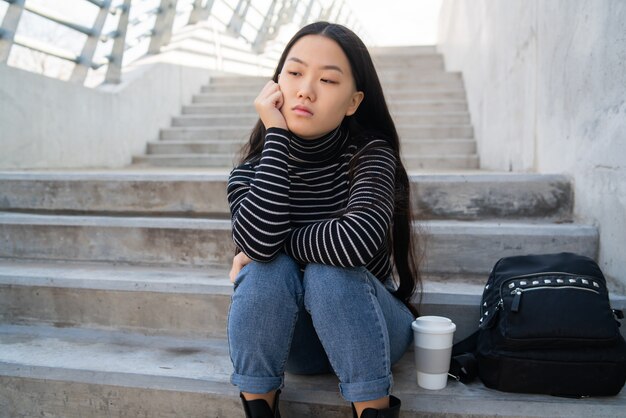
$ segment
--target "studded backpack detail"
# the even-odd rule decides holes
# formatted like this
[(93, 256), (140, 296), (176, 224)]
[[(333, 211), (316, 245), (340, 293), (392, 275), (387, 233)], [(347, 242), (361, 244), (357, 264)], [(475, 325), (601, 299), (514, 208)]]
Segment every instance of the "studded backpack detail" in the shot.
[(478, 331), (467, 339), (455, 345), (450, 373), (463, 381), (469, 381), (477, 374), (487, 387), (509, 392), (539, 393), (563, 396), (605, 396), (618, 394), (626, 382), (626, 345), (619, 328), (623, 313), (610, 307), (606, 281), (598, 265), (590, 258), (571, 253), (552, 254), (506, 257), (499, 260), (492, 270), (482, 296)]

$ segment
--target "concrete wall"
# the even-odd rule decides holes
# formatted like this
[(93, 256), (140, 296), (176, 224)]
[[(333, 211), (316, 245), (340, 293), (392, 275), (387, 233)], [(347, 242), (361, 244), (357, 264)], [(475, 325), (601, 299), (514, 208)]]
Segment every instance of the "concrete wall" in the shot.
[(595, 225), (600, 229), (600, 263), (606, 274), (626, 285), (626, 26), (626, 2), (621, 0), (592, 0), (586, 1), (544, 0), (444, 0), (440, 14), (439, 49), (445, 56), (447, 71), (463, 71), (473, 123), (478, 143), (482, 169), (570, 174), (575, 185), (575, 212), (577, 221)]
[(189, 103), (193, 94), (210, 80), (207, 69), (189, 67), (161, 62), (149, 62), (138, 66), (128, 76), (123, 84), (93, 89), (50, 78), (4, 65), (0, 66), (0, 169), (29, 168), (121, 167), (129, 164), (133, 155), (144, 154), (147, 141), (158, 139), (159, 129), (168, 126), (172, 116), (180, 113), (181, 105)]

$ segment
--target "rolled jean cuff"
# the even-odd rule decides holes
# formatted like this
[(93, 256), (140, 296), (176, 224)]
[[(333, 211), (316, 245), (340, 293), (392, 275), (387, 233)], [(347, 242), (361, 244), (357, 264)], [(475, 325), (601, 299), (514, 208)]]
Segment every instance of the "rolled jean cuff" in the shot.
[(231, 383), (237, 386), (241, 392), (244, 392), (258, 394), (262, 394), (270, 392), (277, 389), (282, 389), (284, 385), (284, 377), (262, 377), (246, 376), (233, 373), (231, 376)]
[(386, 377), (372, 381), (349, 383), (340, 383), (339, 385), (341, 393), (345, 400), (352, 402), (360, 402), (378, 399), (390, 395), (393, 384), (393, 378), (391, 374)]

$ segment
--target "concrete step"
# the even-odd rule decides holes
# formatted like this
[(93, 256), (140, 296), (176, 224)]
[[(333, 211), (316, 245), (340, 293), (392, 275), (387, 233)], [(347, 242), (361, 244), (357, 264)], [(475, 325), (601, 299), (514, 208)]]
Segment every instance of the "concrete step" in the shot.
[(441, 54), (433, 53), (435, 54), (421, 54), (417, 55), (393, 54), (372, 56), (373, 63), (377, 69), (382, 68), (386, 68), (398, 66), (409, 66), (413, 68), (432, 68), (444, 70), (444, 60)]
[(184, 114), (172, 118), (171, 126), (246, 126), (253, 127), (255, 123), (259, 120), (259, 115), (254, 112), (245, 112), (225, 114), (214, 114), (210, 110), (205, 114)]
[[(53, 326), (58, 328), (79, 327), (135, 332), (147, 335), (162, 335), (199, 338), (225, 338), (228, 310), (233, 287), (228, 278), (228, 266), (211, 266), (207, 268), (119, 266), (107, 264), (83, 263), (15, 262), (0, 261), (0, 324)], [(480, 314), (480, 301), (487, 275), (464, 275), (424, 275), (422, 295), (415, 294), (412, 302), (423, 315), (442, 315), (452, 318), (457, 326), (456, 336), (458, 341), (476, 331)], [(611, 304), (614, 309), (626, 309), (626, 297), (610, 290)]]
[(432, 45), (421, 45), (417, 46), (385, 46), (383, 47), (369, 46), (368, 49), (372, 57), (383, 57), (391, 55), (411, 56), (421, 54), (436, 54), (437, 52), (436, 46)]
[(466, 111), (447, 111), (440, 109), (434, 112), (418, 111), (409, 106), (409, 108), (390, 111), (390, 113), (397, 127), (415, 124), (426, 124), (430, 125), (435, 124), (443, 124), (456, 125), (471, 124), (470, 114)]
[(105, 263), (14, 262), (0, 261), (0, 324), (45, 325), (57, 327), (84, 327), (134, 332), (149, 335), (165, 335), (203, 338), (226, 337), (225, 329), (232, 288), (228, 276), (229, 266), (211, 266), (198, 269), (183, 267), (174, 268), (133, 266), (122, 266)]
[[(198, 266), (229, 263), (234, 253), (229, 220), (156, 217), (133, 217), (44, 215), (0, 212), (0, 258), (110, 262), (152, 265), (175, 265)], [(431, 273), (487, 273), (500, 257), (525, 253), (541, 253), (570, 251), (596, 258), (598, 246), (598, 233), (595, 227), (585, 225), (505, 222), (424, 221), (419, 223), (420, 234), (425, 240), (424, 271)]]
[(234, 246), (231, 238), (230, 221), (224, 220), (154, 217), (72, 216), (20, 214), (16, 213), (0, 213), (0, 258), (109, 262), (160, 265), (183, 265), (192, 266), (222, 264), (234, 256)]
[(391, 78), (379, 78), (384, 92), (388, 90), (401, 90), (404, 88), (412, 90), (417, 90), (421, 89), (428, 90), (464, 90), (465, 86), (463, 80), (459, 75), (446, 78), (436, 77), (429, 79), (420, 77), (407, 80), (398, 80)]
[[(392, 115), (399, 113), (424, 112), (430, 113), (441, 112), (467, 112), (467, 102), (464, 100), (395, 100), (388, 103), (388, 106)], [(223, 114), (236, 114), (240, 113), (247, 114), (254, 113), (255, 109), (252, 102), (243, 102), (241, 103), (227, 103), (223, 104), (215, 103), (208, 103), (185, 105), (182, 109), (182, 114), (212, 114), (216, 115)]]
[[(172, 118), (172, 127), (195, 126), (209, 127), (214, 126), (224, 126), (228, 125), (241, 127), (246, 126), (252, 127), (259, 118), (258, 114), (250, 113), (244, 114), (218, 115), (183, 115)], [(434, 113), (398, 112), (393, 116), (395, 123), (399, 125), (406, 124), (448, 125), (462, 125), (471, 123), (469, 113), (466, 112)]]
[[(391, 80), (383, 83), (383, 90), (400, 90), (404, 88), (411, 90), (462, 90), (464, 86), (462, 80), (458, 78), (449, 78), (451, 79), (441, 81), (416, 79), (417, 80), (408, 80), (401, 83)], [(221, 92), (225, 91), (240, 92), (249, 92), (254, 91), (259, 92), (271, 78), (266, 76), (266, 78), (249, 80), (242, 78), (239, 80), (230, 80), (227, 82), (214, 82), (213, 78), (208, 85), (202, 87), (201, 93)]]
[(233, 154), (237, 153), (246, 143), (242, 141), (232, 140), (209, 140), (203, 141), (200, 140), (196, 141), (157, 141), (148, 143), (148, 154), (159, 154), (163, 155), (180, 154), (217, 154), (226, 155), (226, 161), (231, 162)]
[(187, 114), (192, 115), (203, 114), (216, 116), (221, 115), (231, 115), (244, 114), (248, 115), (256, 112), (253, 103), (244, 103), (226, 104), (222, 105), (218, 104), (210, 104), (198, 104), (184, 105), (182, 108), (182, 114), (185, 115)]
[[(148, 154), (188, 154), (193, 153), (216, 154), (234, 154), (239, 152), (245, 142), (240, 141), (218, 140), (208, 140), (200, 141), (157, 141), (148, 143)], [(415, 154), (424, 156), (430, 154), (450, 155), (459, 154), (476, 154), (476, 144), (474, 140), (464, 139), (441, 139), (439, 140), (402, 140), (402, 155), (408, 155)]]
[[(133, 164), (137, 166), (178, 167), (195, 167), (199, 168), (214, 167), (233, 167), (237, 165), (237, 157), (230, 153), (221, 154), (213, 153), (195, 153), (167, 154), (150, 154), (133, 157)], [(478, 169), (479, 165), (477, 155), (447, 155), (443, 154), (437, 155), (417, 155), (405, 154), (403, 158), (403, 162), (408, 169), (458, 169), (463, 170)]]
[[(460, 89), (452, 90), (431, 89), (429, 90), (390, 90), (385, 90), (385, 96), (388, 101), (401, 100), (464, 100), (466, 97), (465, 91)], [(222, 90), (197, 94), (193, 96), (192, 103), (253, 103), (259, 92), (260, 91), (225, 91)]]
[(479, 168), (479, 157), (475, 154), (450, 154), (428, 155), (410, 154), (406, 152), (402, 158), (405, 168), (418, 170), (441, 169), (449, 169), (470, 170)]
[[(197, 216), (227, 218), (229, 212), (226, 195), (227, 170), (210, 173), (199, 171), (181, 173), (170, 170), (154, 172), (132, 171), (76, 171), (0, 172), (0, 211), (68, 213), (144, 214), (154, 216)], [(455, 219), (459, 220), (500, 219), (538, 219), (555, 222), (572, 221), (573, 191), (568, 176), (469, 171), (457, 174), (411, 174), (413, 208), (417, 219)]]
[(132, 161), (134, 166), (157, 167), (176, 167), (199, 168), (232, 168), (236, 166), (237, 157), (230, 153), (219, 154), (215, 153), (202, 154), (200, 153), (188, 153), (186, 154), (149, 154), (141, 156), (135, 156)]
[(249, 139), (253, 126), (242, 128), (243, 127), (222, 126), (220, 127), (173, 127), (161, 129), (160, 136), (160, 140), (179, 140), (183, 141), (202, 140), (220, 140), (224, 139), (229, 140), (239, 140), (244, 141)]
[[(228, 307), (232, 293), (232, 285), (228, 279), (229, 266), (210, 266), (205, 268), (125, 266), (90, 263), (73, 263), (0, 261), (0, 323), (22, 325), (43, 325), (59, 327), (83, 327), (120, 330), (148, 335), (170, 335), (205, 338), (225, 336)], [(473, 332), (478, 326), (480, 298), (488, 275), (424, 275), (423, 280), (423, 293), (413, 297), (413, 303), (422, 314), (434, 314), (452, 317), (457, 326), (457, 336), (460, 340)], [(626, 297), (611, 290), (611, 307), (623, 310), (626, 306)]]
[(385, 90), (385, 95), (388, 101), (401, 100), (466, 100), (466, 92), (462, 89), (451, 90), (437, 89), (425, 90), (407, 89), (409, 88), (401, 90), (393, 90), (389, 89)]
[(387, 103), (392, 116), (399, 113), (408, 113), (424, 111), (427, 112), (450, 112), (467, 111), (468, 108), (466, 100), (415, 100), (411, 99), (403, 100), (396, 99)]
[(405, 82), (410, 83), (418, 82), (423, 80), (427, 80), (431, 82), (447, 82), (451, 80), (462, 80), (461, 73), (439, 71), (441, 72), (431, 71), (417, 71), (410, 68), (396, 68), (382, 69), (377, 69), (378, 76), (382, 84), (386, 85), (390, 83), (401, 83)]
[(463, 155), (476, 154), (476, 142), (472, 139), (443, 139), (433, 140), (429, 139), (417, 140), (401, 139), (401, 153), (408, 156), (413, 155)]
[[(452, 81), (462, 81), (462, 76), (460, 72), (445, 72), (437, 71), (435, 72), (421, 72), (413, 75), (419, 75), (419, 77), (411, 77), (411, 83), (436, 83)], [(237, 84), (245, 84), (264, 85), (270, 79), (265, 76), (220, 76), (211, 77), (210, 82), (212, 84), (226, 84), (230, 85)], [(393, 77), (382, 77), (382, 75), (387, 75), (387, 71), (378, 75), (381, 80), (386, 86), (387, 83), (397, 85), (401, 83)], [(407, 69), (403, 71), (407, 74), (411, 72), (411, 69)]]
[[(238, 389), (228, 382), (232, 370), (226, 341), (222, 339), (189, 339), (160, 337), (83, 329), (61, 329), (45, 327), (5, 326), (0, 327), (0, 395), (4, 402), (8, 416), (88, 416), (93, 418), (116, 416), (156, 416), (240, 418), (243, 414)], [(573, 399), (541, 395), (509, 394), (487, 389), (479, 381), (466, 385), (451, 380), (443, 391), (428, 391), (416, 385), (413, 352), (409, 351), (392, 369), (394, 380), (393, 394), (402, 399), (402, 417), (486, 416), (521, 417), (531, 416), (604, 417), (621, 416), (626, 404), (624, 391), (616, 397)], [(343, 418), (350, 415), (350, 404), (338, 395), (338, 379), (333, 375), (301, 376), (285, 373), (285, 384), (280, 400), (281, 414), (286, 417)]]
[[(162, 129), (160, 135), (160, 140), (177, 140), (188, 141), (193, 140), (248, 139), (253, 127), (253, 126), (242, 127), (224, 126), (213, 126), (211, 127), (173, 127)], [(429, 124), (425, 125), (401, 125), (397, 126), (398, 133), (401, 137), (415, 139), (437, 139), (441, 138), (454, 139), (469, 139), (473, 138), (473, 130), (472, 126), (468, 124), (450, 125), (441, 126)]]

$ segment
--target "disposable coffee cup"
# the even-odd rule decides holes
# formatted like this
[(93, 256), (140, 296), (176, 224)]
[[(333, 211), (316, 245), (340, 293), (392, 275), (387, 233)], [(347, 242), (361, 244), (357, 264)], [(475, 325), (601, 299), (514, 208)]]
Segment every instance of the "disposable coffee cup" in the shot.
[(431, 390), (439, 390), (446, 387), (450, 363), (454, 331), (456, 330), (456, 325), (448, 318), (437, 316), (420, 316), (412, 323), (412, 327), (414, 334), (414, 349), (415, 363), (417, 371), (417, 383), (420, 387)]

